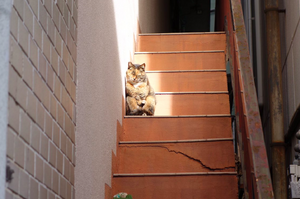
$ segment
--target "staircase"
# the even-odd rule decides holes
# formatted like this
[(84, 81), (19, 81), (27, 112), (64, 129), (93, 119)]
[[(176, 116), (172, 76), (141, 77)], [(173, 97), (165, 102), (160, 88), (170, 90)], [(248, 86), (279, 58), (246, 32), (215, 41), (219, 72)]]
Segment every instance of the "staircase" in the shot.
[(155, 116), (151, 117), (125, 116), (123, 122), (123, 130), (118, 147), (116, 162), (113, 177), (112, 190), (113, 194), (124, 192), (131, 194), (134, 199), (187, 199), (196, 198), (211, 199), (218, 198), (231, 199), (238, 198), (238, 188), (232, 137), (230, 109), (225, 66), (226, 35), (222, 33), (201, 33), (197, 34), (144, 34), (139, 36), (138, 49), (134, 58), (134, 63), (146, 63), (146, 70), (150, 83), (156, 92), (157, 102)]

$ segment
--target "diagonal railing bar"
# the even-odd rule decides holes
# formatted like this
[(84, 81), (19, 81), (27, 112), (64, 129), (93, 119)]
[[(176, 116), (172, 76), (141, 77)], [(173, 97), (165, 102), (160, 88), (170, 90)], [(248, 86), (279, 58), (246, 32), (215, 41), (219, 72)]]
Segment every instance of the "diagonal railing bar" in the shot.
[(262, 127), (259, 111), (255, 86), (249, 51), (244, 22), (242, 8), (240, 0), (231, 0), (231, 14), (227, 15), (227, 17), (232, 17), (233, 21), (233, 27), (227, 27), (232, 29), (228, 31), (235, 32), (235, 34), (230, 34), (230, 40), (234, 41), (229, 42), (230, 48), (230, 58), (235, 59), (230, 61), (234, 66), (232, 73), (234, 76), (234, 95), (236, 111), (238, 119), (239, 126), (238, 130), (240, 135), (243, 137), (238, 139), (243, 142), (238, 144), (243, 147), (244, 158), (243, 166), (246, 171), (246, 181), (245, 179), (247, 197), (251, 198), (270, 199), (274, 197), (268, 162)]

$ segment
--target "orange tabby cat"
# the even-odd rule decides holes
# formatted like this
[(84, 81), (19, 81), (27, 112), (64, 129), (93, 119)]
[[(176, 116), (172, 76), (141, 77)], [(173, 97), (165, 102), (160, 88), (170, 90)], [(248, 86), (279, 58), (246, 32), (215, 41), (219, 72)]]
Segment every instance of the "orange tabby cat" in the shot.
[(155, 94), (153, 88), (149, 85), (149, 81), (146, 75), (145, 68), (145, 63), (140, 65), (129, 62), (128, 65), (128, 69), (126, 72), (126, 114), (129, 115), (154, 115), (156, 102)]

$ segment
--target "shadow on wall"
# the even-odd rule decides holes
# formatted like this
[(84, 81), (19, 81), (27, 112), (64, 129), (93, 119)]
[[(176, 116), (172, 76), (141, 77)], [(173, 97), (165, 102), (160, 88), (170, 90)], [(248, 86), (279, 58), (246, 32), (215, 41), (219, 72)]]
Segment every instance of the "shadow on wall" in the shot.
[(78, 78), (77, 99), (76, 155), (75, 182), (75, 192), (76, 198), (104, 198), (105, 187), (105, 183), (111, 185), (111, 170), (112, 150), (115, 150), (116, 142), (117, 120), (121, 121), (122, 115), (122, 82), (116, 29), (115, 24), (115, 16), (113, 2), (109, 0), (97, 1), (79, 1), (78, 21), (78, 67), (77, 74)]

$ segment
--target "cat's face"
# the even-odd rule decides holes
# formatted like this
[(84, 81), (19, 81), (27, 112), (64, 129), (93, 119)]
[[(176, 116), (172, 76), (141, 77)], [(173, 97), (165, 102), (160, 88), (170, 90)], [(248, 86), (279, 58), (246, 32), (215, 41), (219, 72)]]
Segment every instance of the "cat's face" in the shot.
[(130, 62), (128, 64), (128, 69), (126, 73), (126, 75), (127, 81), (133, 84), (134, 84), (147, 81), (146, 77), (145, 68), (145, 63), (141, 64), (134, 64)]

